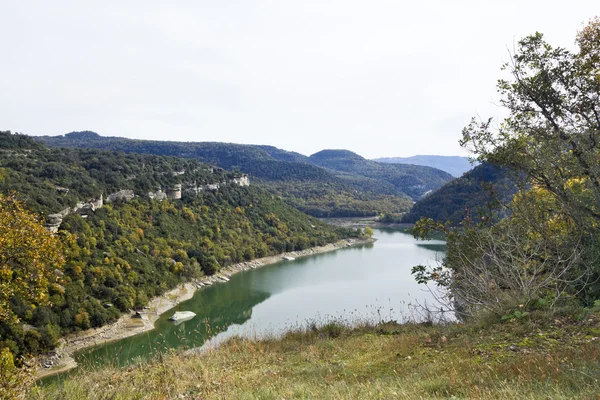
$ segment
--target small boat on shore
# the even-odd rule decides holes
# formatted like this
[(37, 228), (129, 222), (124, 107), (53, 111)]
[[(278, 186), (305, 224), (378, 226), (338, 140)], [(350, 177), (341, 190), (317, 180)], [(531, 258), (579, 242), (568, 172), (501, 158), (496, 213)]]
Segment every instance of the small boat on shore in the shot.
[(296, 259), (295, 258), (290, 256), (283, 256), (283, 259), (288, 261), (292, 261)]
[(172, 321), (177, 324), (191, 319), (195, 317), (197, 315), (193, 312), (189, 311), (183, 311), (179, 312), (175, 312), (168, 320)]

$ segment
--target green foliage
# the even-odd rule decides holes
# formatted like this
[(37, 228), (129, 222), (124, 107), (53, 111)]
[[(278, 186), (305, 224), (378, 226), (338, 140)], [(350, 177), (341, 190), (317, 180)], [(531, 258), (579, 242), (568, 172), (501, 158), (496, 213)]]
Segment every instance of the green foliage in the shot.
[(504, 315), (500, 318), (504, 321), (511, 321), (518, 320), (530, 317), (530, 313), (526, 311), (520, 310), (514, 310)]
[(17, 317), (11, 307), (10, 303), (13, 298), (17, 297), (34, 305), (40, 305), (48, 302), (47, 287), (56, 280), (56, 273), (62, 266), (65, 260), (62, 254), (62, 245), (58, 238), (45, 230), (41, 224), (38, 217), (25, 209), (21, 203), (12, 196), (5, 196), (0, 193), (0, 323), (7, 322), (18, 322)]
[(439, 189), (418, 201), (407, 214), (402, 217), (402, 223), (414, 223), (425, 217), (440, 221), (447, 221), (456, 226), (467, 217), (478, 219), (496, 209), (509, 202), (512, 196), (518, 189), (516, 183), (518, 179), (506, 169), (496, 167), (488, 163), (483, 163), (462, 176), (447, 183)]
[(452, 179), (451, 175), (443, 171), (430, 167), (405, 164), (390, 164), (380, 163), (366, 159), (352, 152), (345, 150), (324, 150), (310, 156), (311, 162), (322, 167), (341, 172), (377, 180), (384, 182), (415, 199), (419, 198), (430, 190), (434, 190), (440, 187), (445, 183)]
[[(563, 48), (555, 48), (545, 41), (540, 32), (519, 41), (511, 64), (505, 64), (504, 69), (509, 71), (511, 78), (499, 80), (497, 87), (501, 97), (501, 103), (510, 113), (500, 124), (492, 124), (492, 120), (482, 121), (473, 120), (463, 131), (462, 144), (475, 152), (479, 159), (515, 169), (525, 174), (533, 185), (542, 187), (554, 195), (565, 209), (576, 218), (590, 218), (588, 222), (600, 220), (600, 211), (597, 206), (600, 202), (600, 145), (597, 138), (600, 134), (598, 95), (600, 91), (597, 57), (600, 52), (600, 43), (597, 39), (600, 31), (600, 20), (596, 17), (577, 36), (579, 52), (572, 52)], [(566, 183), (575, 179), (587, 194), (586, 201)]]
[(261, 186), (268, 190), (292, 206), (310, 215), (321, 218), (342, 217), (358, 217), (371, 216), (381, 213), (404, 212), (412, 206), (412, 200), (405, 196), (399, 196), (388, 194), (382, 194), (354, 189), (348, 184), (302, 182), (296, 181), (276, 182), (260, 181)]
[(14, 399), (23, 398), (28, 389), (33, 383), (33, 372), (30, 367), (20, 368), (15, 363), (14, 357), (9, 348), (5, 347), (4, 348), (0, 347), (0, 399)]
[(480, 122), (474, 119), (464, 130), (462, 144), (469, 147), (481, 160), (518, 173), (527, 182), (500, 213), (488, 213), (474, 220), (468, 214), (460, 226), (453, 229), (425, 218), (415, 228), (419, 236), (425, 236), (431, 230), (444, 230), (447, 234), (447, 253), (441, 271), (418, 266), (412, 271), (421, 282), (434, 281), (440, 272), (449, 271), (452, 279), (444, 279), (443, 283), (458, 311), (464, 315), (474, 315), (484, 310), (511, 320), (527, 317), (529, 310), (539, 307), (551, 307), (574, 298), (590, 306), (600, 296), (598, 252), (600, 240), (598, 229), (600, 222), (600, 134), (598, 97), (600, 90), (597, 65), (600, 58), (600, 19), (595, 18), (578, 35), (579, 52), (573, 53), (563, 48), (552, 48), (539, 32), (520, 40), (511, 64), (505, 65), (513, 77), (509, 80), (499, 80), (498, 90), (502, 97), (501, 104), (507, 108), (510, 115), (499, 124), (492, 124), (492, 119)]

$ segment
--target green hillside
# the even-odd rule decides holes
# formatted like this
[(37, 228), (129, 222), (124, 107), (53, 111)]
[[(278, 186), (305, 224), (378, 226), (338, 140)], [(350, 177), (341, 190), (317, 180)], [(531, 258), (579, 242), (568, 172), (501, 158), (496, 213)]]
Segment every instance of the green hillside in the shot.
[[(254, 186), (240, 186), (231, 180), (237, 175), (221, 170), (216, 170), (198, 160), (87, 149), (48, 149), (26, 136), (0, 132), (0, 195), (14, 194), (30, 209), (45, 216), (46, 223), (56, 229), (65, 246), (66, 264), (49, 290), (50, 305), (41, 305), (14, 298), (11, 308), (22, 323), (5, 320), (0, 324), (0, 348), (8, 347), (14, 355), (43, 352), (53, 347), (58, 338), (66, 333), (100, 326), (115, 320), (127, 309), (144, 306), (149, 299), (184, 281), (214, 273), (224, 266), (272, 254), (303, 249), (332, 242), (353, 232), (331, 227), (291, 207), (267, 192)], [(218, 190), (210, 189), (218, 183)]]
[(311, 162), (322, 167), (332, 170), (369, 178), (384, 182), (407, 194), (416, 201), (418, 199), (428, 192), (437, 189), (447, 182), (452, 179), (451, 175), (443, 171), (434, 168), (422, 166), (402, 164), (388, 164), (380, 163), (366, 159), (357, 154), (347, 150), (323, 150), (310, 156)]
[(448, 174), (425, 167), (410, 166), (382, 167), (387, 173), (373, 173), (379, 164), (365, 161), (364, 167), (351, 170), (322, 167), (314, 158), (268, 146), (209, 142), (179, 142), (136, 140), (114, 137), (105, 137), (89, 132), (74, 132), (61, 136), (35, 138), (43, 143), (53, 147), (109, 149), (129, 153), (141, 153), (174, 156), (197, 159), (227, 169), (241, 171), (250, 175), (253, 181), (279, 196), (289, 204), (304, 212), (320, 217), (351, 216), (366, 216), (389, 212), (407, 211), (412, 203), (412, 198), (418, 198), (429, 190), (434, 189), (452, 178)]
[(443, 222), (449, 221), (455, 225), (461, 222), (468, 214), (472, 217), (476, 217), (479, 213), (488, 211), (499, 203), (506, 203), (517, 190), (514, 177), (504, 169), (485, 163), (476, 167), (459, 178), (452, 180), (436, 191), (428, 195), (414, 204), (410, 212), (403, 216), (402, 222), (409, 223), (415, 223), (421, 218), (426, 217)]

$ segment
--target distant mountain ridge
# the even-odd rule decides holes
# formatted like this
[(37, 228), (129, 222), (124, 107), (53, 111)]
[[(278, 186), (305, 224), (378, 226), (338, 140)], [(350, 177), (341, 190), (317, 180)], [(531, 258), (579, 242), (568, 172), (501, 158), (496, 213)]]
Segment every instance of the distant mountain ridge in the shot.
[(459, 177), (474, 167), (470, 162), (468, 157), (454, 156), (426, 155), (417, 155), (410, 157), (397, 157), (379, 158), (372, 160), (380, 163), (403, 164), (409, 164), (433, 167), (447, 172), (455, 177)]
[(117, 137), (105, 137), (91, 131), (69, 133), (61, 136), (43, 136), (34, 138), (50, 147), (81, 148), (92, 148), (121, 151), (128, 153), (141, 153), (192, 158), (230, 170), (237, 170), (250, 174), (251, 179), (300, 210), (317, 217), (334, 217), (374, 215), (383, 212), (406, 212), (414, 201), (452, 179), (451, 175), (443, 171), (423, 166), (375, 163), (347, 150), (326, 150), (308, 157), (301, 154), (265, 145), (251, 145), (215, 142), (183, 142), (140, 140)]

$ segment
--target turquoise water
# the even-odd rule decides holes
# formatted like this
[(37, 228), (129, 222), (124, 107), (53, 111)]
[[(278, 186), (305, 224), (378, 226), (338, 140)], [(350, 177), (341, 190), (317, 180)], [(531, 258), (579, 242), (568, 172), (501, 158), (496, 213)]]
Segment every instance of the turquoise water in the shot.
[[(414, 280), (410, 272), (413, 265), (436, 262), (444, 253), (443, 241), (416, 242), (411, 235), (399, 231), (378, 229), (374, 232), (377, 242), (278, 263), (233, 275), (229, 282), (201, 289), (189, 300), (162, 315), (152, 331), (78, 352), (75, 356), (78, 363), (88, 367), (107, 364), (124, 365), (152, 357), (168, 349), (191, 348), (215, 344), (233, 335), (256, 337), (272, 335), (313, 322), (322, 323), (332, 319), (342, 319), (348, 322), (363, 320), (400, 320), (412, 314), (409, 304), (433, 302), (432, 295)], [(167, 320), (174, 312), (185, 310), (197, 313), (194, 319), (176, 325)]]

